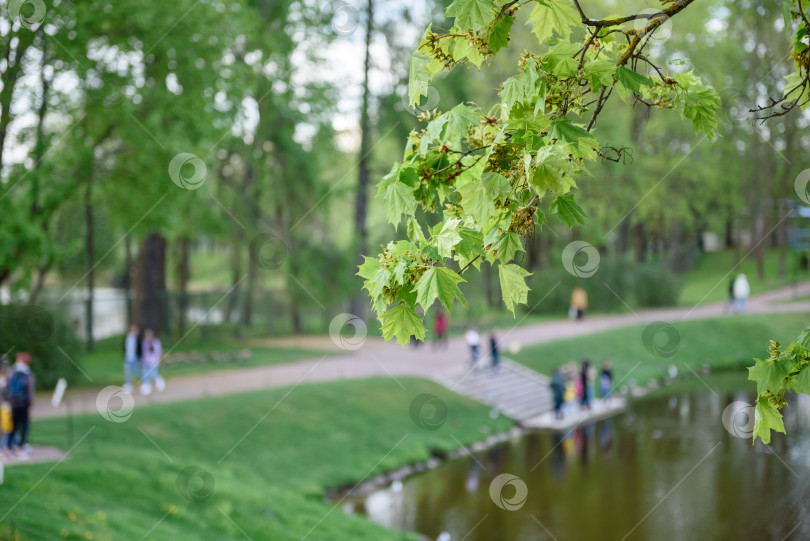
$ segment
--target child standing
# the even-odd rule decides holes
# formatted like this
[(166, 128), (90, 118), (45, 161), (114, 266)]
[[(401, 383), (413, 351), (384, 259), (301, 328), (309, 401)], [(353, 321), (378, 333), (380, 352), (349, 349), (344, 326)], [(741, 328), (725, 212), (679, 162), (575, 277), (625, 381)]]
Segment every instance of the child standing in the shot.
[(151, 329), (144, 330), (144, 337), (142, 347), (143, 381), (140, 392), (144, 395), (149, 395), (152, 391), (152, 382), (158, 391), (163, 391), (165, 388), (165, 382), (158, 372), (158, 368), (162, 357), (162, 346), (160, 340), (156, 337)]

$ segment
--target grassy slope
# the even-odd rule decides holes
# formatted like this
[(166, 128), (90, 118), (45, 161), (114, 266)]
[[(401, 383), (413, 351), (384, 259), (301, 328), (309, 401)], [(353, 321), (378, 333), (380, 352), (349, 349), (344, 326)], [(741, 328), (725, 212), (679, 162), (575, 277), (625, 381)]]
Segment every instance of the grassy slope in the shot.
[[(75, 540), (89, 532), (95, 539), (187, 539), (214, 540), (243, 538), (240, 528), (253, 540), (300, 540), (314, 527), (306, 540), (396, 540), (405, 536), (374, 525), (362, 518), (349, 516), (320, 502), (326, 488), (348, 485), (401, 465), (427, 459), (431, 449), (449, 450), (482, 439), (486, 434), (507, 429), (512, 424), (506, 418), (490, 419), (487, 408), (458, 396), (433, 383), (414, 379), (402, 379), (405, 390), (390, 378), (317, 384), (181, 403), (140, 408), (124, 424), (108, 423), (100, 415), (78, 417), (74, 420), (76, 439), (93, 429), (69, 459), (52, 469), (51, 463), (8, 469), (0, 495), (0, 515), (31, 491), (4, 521), (0, 533), (12, 519), (27, 533), (24, 539), (47, 538), (34, 532), (43, 532), (60, 539), (62, 529)], [(445, 401), (449, 409), (446, 423), (435, 432), (417, 427), (408, 414), (412, 399), (422, 393), (433, 393)], [(205, 468), (215, 479), (213, 495), (206, 502), (190, 502), (178, 492), (178, 472), (191, 465)], [(34, 443), (65, 446), (65, 419), (33, 423)], [(218, 462), (234, 446), (232, 453)]]
[[(773, 338), (785, 344), (796, 337), (800, 331), (810, 324), (810, 319), (807, 314), (786, 314), (759, 316), (739, 316), (699, 321), (673, 322), (674, 326), (680, 335), (680, 347), (671, 358), (656, 357), (646, 349), (643, 340), (644, 325), (629, 327), (527, 347), (516, 354), (509, 357), (547, 375), (556, 365), (589, 357), (599, 367), (603, 361), (608, 360), (613, 364), (615, 381), (634, 379), (640, 384), (662, 376), (670, 365), (675, 365), (681, 373), (697, 369), (706, 362), (715, 367), (749, 366), (753, 364), (752, 358), (767, 356), (768, 339)], [(667, 336), (659, 332), (658, 340), (665, 341)]]
[(792, 252), (788, 253), (787, 266), (787, 283), (778, 279), (778, 250), (772, 249), (765, 252), (764, 266), (766, 279), (760, 281), (757, 276), (754, 258), (748, 257), (735, 269), (739, 257), (743, 257), (746, 252), (740, 251), (738, 255), (732, 250), (704, 254), (696, 266), (682, 277), (682, 288), (679, 300), (679, 304), (688, 306), (726, 300), (728, 297), (729, 281), (740, 272), (745, 273), (750, 283), (752, 295), (766, 292), (791, 283), (792, 279), (801, 280), (810, 279), (809, 274), (797, 275), (792, 271), (796, 264), (796, 254)]

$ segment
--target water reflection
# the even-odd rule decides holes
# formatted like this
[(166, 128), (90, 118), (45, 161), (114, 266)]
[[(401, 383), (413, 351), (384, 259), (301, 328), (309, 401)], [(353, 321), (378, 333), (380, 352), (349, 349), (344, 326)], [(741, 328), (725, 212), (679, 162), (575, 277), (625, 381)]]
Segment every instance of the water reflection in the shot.
[[(810, 485), (810, 434), (803, 430), (810, 420), (810, 397), (794, 397), (784, 419), (790, 437), (774, 437), (772, 446), (752, 445), (750, 439), (733, 437), (720, 422), (724, 408), (734, 401), (751, 401), (753, 397), (744, 392), (721, 392), (705, 389), (692, 392), (674, 392), (638, 402), (619, 417), (585, 425), (565, 433), (536, 433), (479, 454), (450, 462), (406, 480), (399, 491), (385, 488), (357, 502), (357, 510), (379, 523), (402, 530), (419, 532), (431, 539), (481, 541), (559, 539), (587, 540), (800, 539), (810, 539)], [(525, 505), (513, 511), (505, 510), (489, 496), (492, 480), (505, 472), (517, 477), (529, 488)], [(514, 495), (506, 485), (502, 496), (506, 501)]]

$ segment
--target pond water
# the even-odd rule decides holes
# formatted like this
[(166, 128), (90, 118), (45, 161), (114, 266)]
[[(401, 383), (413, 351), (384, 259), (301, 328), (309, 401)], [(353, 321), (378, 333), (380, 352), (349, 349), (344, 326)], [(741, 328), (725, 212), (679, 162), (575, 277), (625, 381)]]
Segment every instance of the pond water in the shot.
[[(754, 402), (743, 379), (717, 378), (677, 385), (632, 402), (625, 414), (574, 429), (570, 434), (532, 433), (484, 452), (451, 461), (370, 494), (344, 500), (344, 510), (364, 514), (379, 524), (444, 541), (583, 540), (810, 540), (810, 397), (790, 397), (784, 420), (789, 436), (775, 435), (770, 448), (733, 435), (723, 427), (722, 416), (727, 405), (735, 401)], [(744, 413), (736, 419), (741, 426), (746, 422)], [(490, 486), (496, 478), (504, 488)], [(525, 482), (525, 499), (519, 492)]]

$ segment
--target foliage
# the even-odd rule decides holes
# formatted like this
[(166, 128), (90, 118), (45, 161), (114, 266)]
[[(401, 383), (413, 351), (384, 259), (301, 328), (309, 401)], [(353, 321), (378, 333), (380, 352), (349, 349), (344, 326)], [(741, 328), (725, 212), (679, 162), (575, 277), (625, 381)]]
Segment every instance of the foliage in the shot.
[(671, 272), (662, 266), (653, 264), (641, 264), (633, 267), (630, 286), (638, 306), (645, 307), (656, 307), (671, 306), (677, 304), (680, 289), (677, 277)]
[[(409, 135), (404, 156), (380, 182), (378, 193), (385, 201), (390, 223), (403, 226), (408, 239), (388, 242), (377, 258), (366, 258), (359, 271), (377, 314), (384, 322), (383, 337), (403, 342), (424, 332), (417, 306), (427, 313), (436, 299), (465, 301), (460, 287), (462, 273), (486, 261), (498, 267), (504, 301), (509, 309), (527, 300), (526, 271), (511, 260), (524, 249), (522, 239), (547, 220), (541, 206), (568, 226), (584, 222), (585, 213), (574, 198), (575, 178), (588, 172), (588, 165), (600, 159), (617, 159), (592, 131), (598, 116), (615, 91), (620, 98), (676, 111), (709, 137), (714, 137), (719, 96), (690, 71), (667, 76), (642, 53), (649, 38), (664, 20), (677, 14), (692, 2), (671, 3), (660, 12), (649, 17), (639, 30), (628, 25), (641, 16), (592, 20), (565, 0), (550, 2), (503, 2), (455, 0), (444, 15), (455, 18), (455, 25), (447, 31), (430, 26), (411, 60), (409, 96), (412, 105), (419, 104), (439, 71), (469, 64), (479, 67), (507, 46), (517, 11), (531, 4), (530, 21), (539, 40), (539, 49), (523, 53), (516, 73), (500, 84), (500, 102), (487, 110), (471, 103), (461, 103), (442, 113), (424, 114), (425, 127)], [(442, 297), (417, 293), (424, 276), (434, 277), (439, 267), (446, 279)], [(430, 228), (422, 214), (440, 214), (441, 220)], [(641, 72), (651, 67), (653, 77)]]
[(57, 313), (47, 311), (39, 307), (25, 304), (0, 305), (0, 351), (9, 353), (9, 359), (13, 364), (15, 352), (30, 352), (32, 359), (31, 368), (36, 377), (37, 389), (52, 389), (59, 378), (63, 377), (70, 383), (76, 382), (80, 376), (80, 369), (77, 363), (78, 342), (73, 329), (66, 318)]
[(755, 420), (753, 441), (758, 437), (766, 444), (770, 443), (770, 430), (786, 433), (780, 410), (787, 405), (785, 394), (789, 390), (810, 395), (810, 329), (806, 329), (783, 350), (779, 342), (772, 340), (768, 349), (769, 357), (765, 360), (755, 359), (755, 365), (749, 368), (749, 380), (754, 381), (757, 387), (757, 398), (755, 406)]
[(624, 309), (623, 302), (633, 307), (648, 307), (671, 306), (677, 304), (680, 282), (674, 274), (659, 265), (651, 263), (641, 264), (634, 264), (626, 258), (606, 257), (601, 260), (597, 272), (590, 278), (586, 280), (573, 276), (562, 268), (553, 268), (534, 273), (527, 281), (531, 289), (528, 299), (529, 310), (533, 312), (563, 314), (567, 313), (570, 303), (571, 290), (576, 286), (583, 287), (588, 296), (588, 311), (607, 312)]

